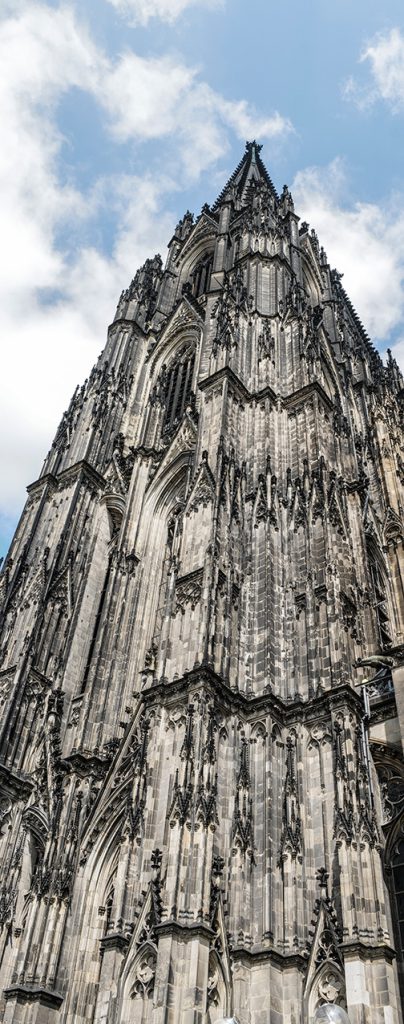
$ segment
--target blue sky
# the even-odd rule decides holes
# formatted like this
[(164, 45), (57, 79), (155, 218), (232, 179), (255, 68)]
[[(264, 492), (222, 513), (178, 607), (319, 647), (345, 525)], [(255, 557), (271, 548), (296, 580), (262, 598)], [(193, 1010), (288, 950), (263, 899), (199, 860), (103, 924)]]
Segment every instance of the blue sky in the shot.
[(212, 201), (242, 155), (245, 139), (256, 137), (264, 144), (262, 155), (277, 188), (287, 182), (294, 194), (297, 211), (315, 227), (333, 265), (344, 272), (344, 284), (380, 351), (389, 346), (404, 365), (404, 187), (402, 166), (404, 113), (404, 12), (401, 0), (348, 0), (289, 0), (288, 5), (265, 0), (83, 0), (79, 3), (29, 0), (3, 0), (0, 22), (0, 116), (2, 127), (0, 162), (0, 212), (3, 256), (0, 280), (0, 331), (3, 367), (0, 409), (0, 555), (5, 553), (24, 501), (26, 484), (36, 478), (58, 422), (76, 384), (84, 379), (102, 347), (118, 296), (146, 256), (164, 250), (175, 223), (187, 207), (198, 213), (204, 201)]

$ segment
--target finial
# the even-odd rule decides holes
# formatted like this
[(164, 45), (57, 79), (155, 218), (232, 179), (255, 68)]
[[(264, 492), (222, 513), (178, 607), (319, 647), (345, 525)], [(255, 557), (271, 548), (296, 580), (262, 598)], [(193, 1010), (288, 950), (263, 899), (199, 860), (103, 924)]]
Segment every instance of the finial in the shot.
[(246, 141), (246, 151), (247, 153), (252, 152), (253, 149), (255, 149), (258, 155), (261, 152), (262, 148), (262, 144), (258, 144), (255, 139), (251, 141)]
[(316, 872), (316, 879), (319, 885), (320, 892), (326, 899), (328, 896), (328, 882), (329, 874), (324, 867), (320, 867)]

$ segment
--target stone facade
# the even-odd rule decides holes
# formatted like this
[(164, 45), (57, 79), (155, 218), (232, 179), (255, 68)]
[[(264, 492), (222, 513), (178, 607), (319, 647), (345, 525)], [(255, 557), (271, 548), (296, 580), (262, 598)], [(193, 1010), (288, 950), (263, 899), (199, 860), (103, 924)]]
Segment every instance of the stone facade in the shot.
[(209, 1024), (232, 1014), (242, 1024), (310, 1024), (317, 1006), (329, 1001), (347, 1008), (351, 1024), (400, 1024), (404, 927), (404, 800), (404, 667), (402, 378), (391, 355), (383, 366), (314, 233), (297, 217), (289, 190), (278, 196), (261, 160), (259, 145), (251, 144), (216, 203), (195, 220), (188, 212), (174, 231), (164, 269), (159, 256), (147, 261), (121, 296), (104, 352), (87, 382), (75, 392), (38, 480), (31, 487), (1, 578), (0, 691), (2, 710), (0, 750), (0, 943), (1, 975), (0, 1020), (12, 1024)]

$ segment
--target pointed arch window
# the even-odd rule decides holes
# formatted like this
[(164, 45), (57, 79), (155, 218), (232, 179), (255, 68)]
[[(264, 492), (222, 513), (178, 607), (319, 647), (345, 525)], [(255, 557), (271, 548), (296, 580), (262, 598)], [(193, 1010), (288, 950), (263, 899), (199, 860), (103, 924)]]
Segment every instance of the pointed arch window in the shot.
[[(373, 762), (377, 772), (381, 802), (381, 808), (383, 827), (386, 842), (383, 857), (385, 878), (389, 891), (392, 919), (392, 931), (391, 939), (396, 951), (401, 998), (404, 1007), (404, 810), (404, 759), (396, 747), (372, 740), (370, 746)], [(372, 701), (372, 693), (380, 685), (379, 678), (382, 673), (378, 672), (367, 688)]]
[(213, 254), (211, 253), (199, 261), (192, 274), (192, 295), (197, 298), (209, 292), (211, 275), (213, 264)]
[(105, 904), (105, 921), (104, 934), (107, 935), (111, 929), (113, 911), (114, 897), (114, 887), (112, 886), (107, 897)]
[(180, 422), (191, 399), (192, 385), (195, 357), (194, 351), (187, 349), (165, 372), (163, 386), (163, 400), (164, 410), (162, 430), (163, 434), (170, 434)]
[(388, 584), (381, 554), (372, 537), (368, 537), (367, 542), (367, 548), (368, 562), (372, 596), (372, 602), (375, 613), (379, 637), (379, 641), (382, 648), (387, 648), (392, 646), (392, 639), (390, 631), (387, 592), (387, 588)]
[(118, 856), (118, 851), (116, 848), (113, 860), (113, 864), (104, 892), (105, 894), (103, 907), (100, 908), (103, 914), (103, 937), (105, 938), (114, 929), (115, 890), (117, 871)]
[(396, 948), (399, 983), (402, 1007), (404, 1004), (404, 815), (399, 815), (393, 823), (391, 831), (386, 841), (385, 858), (387, 880), (389, 885), (395, 950)]
[(397, 912), (397, 920), (400, 937), (401, 953), (403, 957), (404, 947), (404, 838), (401, 838), (395, 847), (391, 861), (392, 876)]

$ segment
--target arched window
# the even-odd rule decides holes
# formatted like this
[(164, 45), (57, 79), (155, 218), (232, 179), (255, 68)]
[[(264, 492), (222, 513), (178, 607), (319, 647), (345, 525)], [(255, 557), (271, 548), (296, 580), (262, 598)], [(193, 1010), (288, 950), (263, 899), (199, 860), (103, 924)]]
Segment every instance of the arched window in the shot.
[(103, 935), (100, 937), (105, 938), (111, 932), (115, 931), (116, 921), (114, 920), (115, 912), (115, 890), (117, 871), (117, 867), (119, 856), (119, 849), (116, 847), (112, 863), (112, 869), (109, 874), (108, 880), (104, 890), (104, 896), (103, 905), (100, 909), (103, 919)]
[[(401, 998), (404, 1006), (404, 813), (404, 760), (400, 751), (383, 743), (373, 740), (370, 747), (379, 782), (380, 790), (382, 822), (386, 841), (383, 859), (386, 879), (389, 891), (392, 916), (393, 935), (391, 937), (397, 953), (397, 959)], [(374, 681), (367, 688), (372, 699), (372, 691), (380, 684), (378, 678), (381, 673), (377, 673)]]
[(382, 648), (390, 647), (392, 644), (391, 632), (390, 634), (387, 594), (387, 581), (381, 555), (373, 539), (369, 537), (367, 543), (367, 552), (372, 595), (372, 602), (375, 613), (379, 637), (380, 644)]
[(191, 395), (194, 364), (194, 352), (187, 349), (165, 372), (164, 377), (162, 401), (164, 406), (164, 412), (162, 430), (163, 434), (167, 434), (173, 431), (182, 419), (186, 408), (190, 401)]
[(106, 936), (111, 929), (113, 909), (114, 899), (114, 887), (112, 886), (107, 897), (105, 905), (105, 927), (104, 932)]
[(213, 263), (213, 254), (209, 254), (202, 259), (197, 265), (192, 274), (192, 295), (197, 298), (205, 294), (209, 291), (211, 275)]
[(118, 1000), (119, 1021), (123, 1024), (151, 1024), (153, 1013), (153, 1001), (157, 956), (156, 947), (152, 941), (146, 941), (140, 946), (134, 958), (130, 953), (123, 970), (120, 984), (121, 990)]
[(397, 960), (399, 983), (402, 1003), (404, 1004), (404, 819), (403, 815), (399, 815), (393, 823), (391, 831), (387, 838), (384, 857), (385, 861), (387, 880), (389, 886), (395, 949), (397, 953)]
[(404, 838), (402, 837), (395, 847), (391, 860), (392, 878), (396, 904), (397, 921), (400, 936), (401, 956), (403, 956), (404, 950)]
[(207, 1020), (210, 1024), (222, 1020), (226, 1017), (228, 1000), (223, 969), (221, 962), (216, 950), (212, 950), (209, 955), (208, 970), (207, 1014)]
[[(337, 964), (334, 960), (327, 959), (323, 964), (313, 980), (310, 994), (308, 1012), (308, 1020), (311, 1024), (316, 1018), (316, 1012), (322, 1006), (331, 1004), (345, 1011), (347, 1006), (346, 997), (346, 991), (344, 973), (341, 965)], [(338, 1020), (337, 1013), (333, 1019)]]

